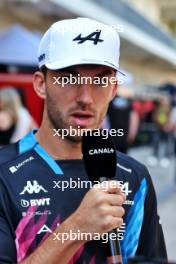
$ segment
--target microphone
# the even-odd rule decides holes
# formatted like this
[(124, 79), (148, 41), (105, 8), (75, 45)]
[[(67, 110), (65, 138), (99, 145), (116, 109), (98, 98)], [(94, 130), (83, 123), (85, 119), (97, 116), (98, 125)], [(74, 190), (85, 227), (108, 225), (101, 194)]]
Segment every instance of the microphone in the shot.
[[(83, 159), (86, 171), (89, 178), (92, 182), (97, 182), (97, 181), (101, 182), (106, 181), (111, 179), (115, 176), (117, 159), (116, 156), (116, 150), (110, 135), (106, 136), (106, 140), (102, 134), (102, 130), (99, 130), (99, 133), (97, 133), (97, 130), (85, 130), (82, 139), (82, 149)], [(122, 264), (122, 259), (120, 245), (119, 241), (111, 238), (111, 237), (115, 237), (111, 234), (115, 234), (116, 238), (118, 237), (117, 229), (114, 229), (108, 233), (108, 259), (107, 257), (108, 264)]]

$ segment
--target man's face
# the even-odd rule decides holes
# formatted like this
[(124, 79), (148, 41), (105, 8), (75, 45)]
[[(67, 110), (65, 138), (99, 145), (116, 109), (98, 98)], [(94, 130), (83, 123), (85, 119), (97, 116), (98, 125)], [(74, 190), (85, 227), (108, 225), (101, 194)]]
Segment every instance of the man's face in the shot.
[[(100, 128), (102, 122), (107, 111), (109, 103), (116, 92), (117, 84), (112, 83), (109, 81), (105, 86), (105, 82), (98, 84), (102, 81), (114, 79), (116, 74), (114, 70), (106, 66), (78, 65), (61, 70), (55, 71), (48, 70), (46, 77), (46, 103), (45, 105), (48, 118), (53, 128), (58, 129), (68, 129), (71, 127), (76, 129), (77, 128), (91, 129)], [(76, 84), (67, 83), (64, 86), (61, 82), (70, 78), (70, 76), (74, 76), (76, 80)], [(73, 137), (68, 137), (68, 139), (78, 142), (82, 140), (79, 136)], [(83, 81), (83, 84), (78, 83), (78, 78), (80, 78), (85, 76), (87, 81)], [(94, 79), (98, 81), (96, 83), (92, 83)]]

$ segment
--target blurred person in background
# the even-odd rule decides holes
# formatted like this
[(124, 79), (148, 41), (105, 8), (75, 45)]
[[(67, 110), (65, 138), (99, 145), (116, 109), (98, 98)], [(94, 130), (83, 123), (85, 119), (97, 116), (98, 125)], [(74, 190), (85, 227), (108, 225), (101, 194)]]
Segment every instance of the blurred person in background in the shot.
[(137, 112), (141, 122), (142, 119), (143, 121), (144, 115), (144, 110), (143, 103), (143, 99), (142, 99), (138, 97), (137, 98), (133, 100), (132, 105), (133, 109)]
[(131, 101), (128, 99), (123, 97), (117, 96), (110, 103), (105, 122), (104, 122), (103, 126), (109, 129), (114, 129), (118, 130), (119, 129), (123, 129), (123, 131), (124, 135), (121, 137), (117, 136), (113, 138), (116, 147), (118, 151), (125, 153), (127, 153), (129, 146), (132, 145), (136, 137), (138, 131), (139, 125), (139, 116), (137, 112), (132, 108)]
[(1, 89), (0, 90), (0, 146), (6, 145), (17, 141), (24, 136), (32, 129), (38, 126), (28, 111), (22, 104), (20, 97), (18, 93), (14, 88), (9, 87), (5, 87)]
[(169, 99), (165, 96), (164, 96), (160, 98), (158, 103), (153, 114), (153, 119), (155, 126), (155, 130), (153, 133), (152, 141), (153, 147), (153, 154), (148, 160), (148, 164), (151, 166), (156, 166), (160, 160), (160, 165), (163, 167), (168, 167), (170, 163), (169, 158), (171, 154), (172, 135), (172, 131), (171, 127), (170, 120), (171, 107)]
[(170, 120), (171, 128), (173, 133), (174, 143), (174, 154), (176, 157), (176, 99), (175, 101), (172, 108), (170, 116)]

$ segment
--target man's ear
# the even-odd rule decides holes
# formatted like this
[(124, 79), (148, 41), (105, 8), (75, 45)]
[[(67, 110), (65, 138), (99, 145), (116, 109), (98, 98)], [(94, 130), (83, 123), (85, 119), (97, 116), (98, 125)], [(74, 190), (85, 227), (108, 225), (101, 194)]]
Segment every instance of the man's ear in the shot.
[(38, 71), (34, 73), (33, 80), (33, 86), (36, 93), (40, 98), (45, 99), (46, 97), (46, 82), (45, 78), (46, 79), (43, 73), (39, 71)]

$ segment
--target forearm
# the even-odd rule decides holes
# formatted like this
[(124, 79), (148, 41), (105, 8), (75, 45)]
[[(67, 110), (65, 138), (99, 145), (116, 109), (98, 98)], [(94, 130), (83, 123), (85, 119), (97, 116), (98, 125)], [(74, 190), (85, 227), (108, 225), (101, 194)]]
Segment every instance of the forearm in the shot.
[(67, 264), (71, 258), (83, 243), (83, 241), (74, 240), (74, 241), (69, 239), (63, 242), (63, 241), (54, 238), (56, 238), (55, 234), (69, 233), (69, 230), (73, 230), (76, 228), (73, 226), (73, 222), (74, 223), (72, 218), (69, 218), (63, 222), (54, 232), (54, 233), (49, 236), (30, 256), (20, 263), (21, 264), (49, 264), (47, 263), (54, 264)]
[[(95, 186), (87, 192), (80, 205), (74, 213), (69, 217), (47, 238), (43, 244), (36, 249), (36, 251), (23, 261), (19, 264), (68, 264), (69, 261), (82, 245), (88, 241), (86, 237), (81, 236), (81, 241), (79, 235), (75, 237), (75, 240), (69, 239), (69, 235), (72, 233), (76, 235), (81, 233), (82, 234), (90, 234), (93, 236), (88, 238), (92, 240), (94, 234), (101, 234), (106, 233), (113, 229), (121, 226), (123, 222), (122, 216), (123, 216), (125, 212), (122, 205), (126, 199), (117, 182), (115, 187), (110, 185), (110, 182), (106, 182), (108, 183), (106, 192), (103, 184)], [(63, 235), (67, 234), (67, 240)], [(116, 208), (116, 212), (114, 215), (114, 208)], [(61, 239), (64, 237), (64, 244)]]

